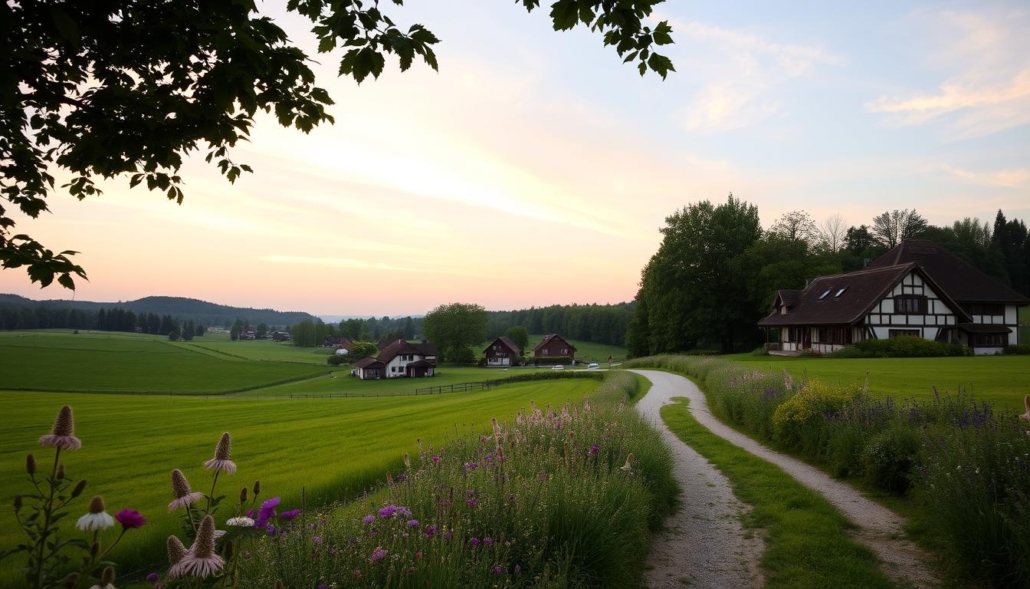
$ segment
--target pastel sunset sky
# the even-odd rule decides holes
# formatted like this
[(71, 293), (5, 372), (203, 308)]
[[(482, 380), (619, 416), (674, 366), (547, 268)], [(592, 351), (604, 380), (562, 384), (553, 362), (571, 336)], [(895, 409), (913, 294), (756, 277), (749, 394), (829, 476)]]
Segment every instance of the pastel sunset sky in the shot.
[[(915, 208), (934, 225), (972, 216), (992, 222), (997, 211), (1030, 222), (1030, 5), (1024, 2), (666, 2), (654, 16), (671, 21), (675, 44), (664, 49), (678, 70), (663, 81), (652, 73), (643, 78), (585, 28), (562, 34), (552, 32), (545, 8), (530, 14), (512, 0), (408, 0), (402, 8), (383, 2), (384, 11), (402, 26), (423, 23), (438, 36), (439, 73), (419, 62), (403, 75), (393, 63), (378, 80), (358, 84), (335, 76), (341, 52), (318, 56), (302, 19), (286, 14), (281, 1), (259, 3), (315, 60), (319, 84), (330, 91), (336, 123), (305, 135), (262, 117), (232, 158), (256, 169), (231, 185), (198, 155), (183, 168), (186, 198), (181, 206), (120, 179), (103, 183), (105, 195), (80, 202), (64, 193), (50, 198), (52, 213), (34, 221), (18, 217), (18, 228), (53, 249), (75, 249), (90, 278), (73, 294), (78, 300), (121, 301), (152, 295), (186, 296), (224, 304), (337, 315), (420, 315), (445, 302), (475, 302), (493, 310), (563, 303), (616, 303), (634, 298), (642, 266), (658, 248), (665, 216), (699, 199), (722, 203), (729, 193), (757, 206), (766, 228), (786, 211), (805, 210), (818, 222), (838, 213), (855, 226), (888, 209)], [(56, 285), (42, 291), (20, 270), (0, 271), (0, 291), (39, 299), (72, 297)]]

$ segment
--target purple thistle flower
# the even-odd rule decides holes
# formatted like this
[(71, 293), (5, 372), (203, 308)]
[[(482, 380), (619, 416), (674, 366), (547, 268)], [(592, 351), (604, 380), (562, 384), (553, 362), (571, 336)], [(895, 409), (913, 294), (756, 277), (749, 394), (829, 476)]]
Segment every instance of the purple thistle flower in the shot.
[(496, 565), (493, 569), (494, 574), (498, 574), (498, 575), (503, 573), (503, 569), (500, 565)]
[(134, 529), (142, 527), (146, 523), (146, 519), (136, 510), (125, 509), (115, 514), (115, 519), (121, 524), (124, 529)]
[(469, 540), (469, 544), (473, 547), (477, 547), (481, 541), (477, 538), (474, 537)]
[(385, 558), (388, 552), (380, 547), (377, 547), (373, 552), (371, 556), (370, 561), (373, 563), (377, 562)]
[(368, 515), (367, 515), (362, 518), (362, 522), (365, 524), (372, 524), (375, 520), (375, 516), (370, 514)]
[(301, 509), (295, 509), (293, 510), (286, 511), (280, 514), (280, 518), (284, 520), (290, 520), (294, 518), (301, 513)]
[(149, 582), (153, 582), (158, 581), (159, 577), (158, 573), (155, 572), (151, 572), (145, 579)]
[(430, 538), (434, 537), (438, 529), (438, 525), (430, 525), (426, 527), (424, 532), (426, 536)]
[(393, 516), (397, 511), (397, 507), (393, 505), (389, 505), (383, 508), (378, 511), (379, 517), (384, 519)]
[(319, 545), (323, 544), (323, 539), (319, 536), (313, 536), (312, 540), (314, 544)]
[(412, 519), (407, 522), (407, 526), (410, 527), (417, 527), (420, 525), (419, 524), (418, 520)]
[(598, 444), (593, 444), (588, 452), (588, 455), (594, 455), (598, 453), (599, 449), (600, 449)]
[(491, 537), (485, 537), (483, 541), (483, 543), (487, 546), (491, 546), (493, 543), (493, 541)]

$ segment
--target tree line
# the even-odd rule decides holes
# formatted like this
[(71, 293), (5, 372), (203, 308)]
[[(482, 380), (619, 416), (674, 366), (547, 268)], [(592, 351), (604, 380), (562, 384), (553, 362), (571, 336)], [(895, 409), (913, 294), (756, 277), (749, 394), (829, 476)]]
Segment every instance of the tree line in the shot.
[(757, 208), (730, 195), (725, 203), (714, 206), (709, 200), (691, 204), (667, 217), (661, 245), (643, 269), (632, 318), (626, 331), (626, 345), (630, 356), (701, 349), (742, 352), (763, 342), (757, 321), (769, 311), (776, 289), (800, 289), (815, 277), (859, 270), (906, 238), (927, 239), (1021, 293), (1030, 296), (1030, 244), (1026, 224), (1021, 220), (1008, 220), (1000, 209), (993, 223), (969, 217), (944, 226), (932, 226), (914, 209), (887, 211), (874, 217), (868, 224), (850, 225), (838, 214), (818, 224), (804, 210), (785, 213), (767, 230), (762, 229)]
[(190, 320), (182, 322), (170, 315), (161, 316), (154, 313), (139, 313), (119, 308), (91, 310), (63, 307), (38, 306), (34, 308), (25, 306), (0, 307), (0, 329), (8, 330), (55, 329), (75, 329), (119, 332), (144, 333), (167, 336), (178, 332), (176, 339), (191, 339), (195, 336), (202, 336), (207, 328)]
[(625, 345), (627, 327), (633, 316), (634, 302), (602, 305), (593, 304), (585, 305), (554, 305), (546, 307), (509, 311), (496, 311), (488, 312), (487, 327), (487, 339), (491, 340), (505, 333), (509, 328), (521, 326), (525, 328), (531, 335), (557, 333), (566, 338), (621, 347)]

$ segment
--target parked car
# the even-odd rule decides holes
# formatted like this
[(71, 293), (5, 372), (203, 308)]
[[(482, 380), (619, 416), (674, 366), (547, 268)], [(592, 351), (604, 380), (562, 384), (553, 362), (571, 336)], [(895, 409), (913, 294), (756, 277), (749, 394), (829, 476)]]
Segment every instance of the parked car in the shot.
[(552, 370), (563, 370), (565, 366), (558, 364), (553, 366), (552, 365)]
[(590, 363), (587, 368), (590, 369), (597, 369), (599, 368), (599, 364), (597, 363)]

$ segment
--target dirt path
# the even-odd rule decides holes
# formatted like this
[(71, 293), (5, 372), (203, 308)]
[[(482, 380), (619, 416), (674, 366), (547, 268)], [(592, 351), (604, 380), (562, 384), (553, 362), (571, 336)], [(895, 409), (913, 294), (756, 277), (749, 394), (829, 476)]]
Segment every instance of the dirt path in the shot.
[(740, 513), (749, 508), (733, 495), (729, 481), (703, 457), (681, 441), (665, 427), (659, 415), (659, 410), (671, 397), (684, 395), (682, 388), (673, 381), (665, 381), (659, 376), (669, 376), (660, 372), (636, 371), (650, 379), (653, 385), (645, 397), (638, 402), (637, 409), (661, 431), (674, 456), (674, 476), (681, 486), (681, 503), (677, 511), (666, 520), (664, 529), (655, 540), (648, 561), (647, 586), (651, 589), (688, 586), (694, 588), (758, 588), (763, 584), (758, 561), (764, 547), (761, 538), (742, 529)]
[[(653, 386), (639, 405), (648, 416), (670, 398), (676, 396), (690, 398), (689, 410), (698, 421), (717, 435), (761, 458), (777, 465), (804, 485), (824, 495), (834, 506), (860, 528), (852, 536), (872, 549), (880, 559), (883, 572), (898, 581), (916, 587), (932, 587), (937, 583), (925, 564), (930, 562), (929, 556), (917, 546), (904, 538), (904, 518), (861, 495), (857, 490), (798, 460), (773, 451), (723, 424), (710, 413), (704, 395), (693, 382), (681, 376), (659, 371), (633, 370), (651, 380)], [(676, 439), (676, 444), (671, 444), (677, 453), (684, 451), (688, 454), (697, 454)]]

